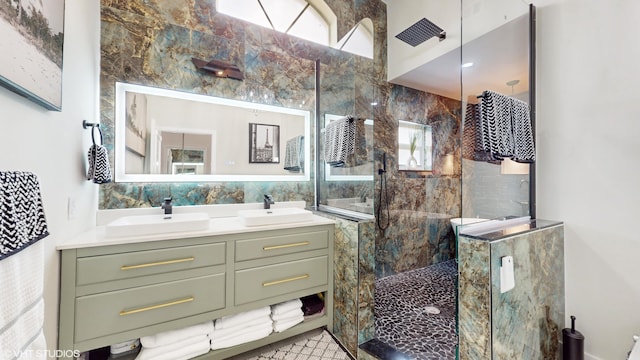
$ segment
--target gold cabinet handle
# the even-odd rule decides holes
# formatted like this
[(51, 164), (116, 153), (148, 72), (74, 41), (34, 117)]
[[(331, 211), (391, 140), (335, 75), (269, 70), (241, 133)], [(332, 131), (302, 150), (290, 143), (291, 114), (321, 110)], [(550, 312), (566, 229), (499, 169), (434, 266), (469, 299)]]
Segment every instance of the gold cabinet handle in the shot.
[(196, 257), (189, 257), (187, 258), (177, 259), (157, 262), (141, 264), (133, 265), (127, 265), (121, 266), (121, 270), (128, 270), (137, 269), (156, 266), (173, 264), (194, 261)]
[(134, 314), (151, 310), (167, 307), (194, 301), (194, 297), (189, 297), (184, 299), (183, 299), (165, 303), (154, 305), (146, 307), (129, 310), (123, 310), (119, 312), (120, 316), (122, 316)]
[(262, 284), (264, 288), (265, 287), (276, 285), (288, 282), (305, 279), (310, 277), (310, 275), (309, 274), (305, 274), (303, 275), (289, 278), (285, 279), (268, 282), (265, 282)]
[(309, 241), (305, 241), (303, 242), (293, 243), (280, 245), (268, 246), (263, 247), (263, 250), (266, 251), (280, 249), (293, 247), (309, 245), (310, 243)]

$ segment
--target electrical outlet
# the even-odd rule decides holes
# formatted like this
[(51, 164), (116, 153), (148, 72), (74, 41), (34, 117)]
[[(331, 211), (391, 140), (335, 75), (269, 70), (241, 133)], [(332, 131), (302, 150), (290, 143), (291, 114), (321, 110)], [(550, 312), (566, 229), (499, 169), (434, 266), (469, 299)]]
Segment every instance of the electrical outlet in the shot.
[(73, 196), (69, 196), (68, 199), (68, 218), (69, 220), (77, 218), (78, 204), (78, 200), (77, 198)]

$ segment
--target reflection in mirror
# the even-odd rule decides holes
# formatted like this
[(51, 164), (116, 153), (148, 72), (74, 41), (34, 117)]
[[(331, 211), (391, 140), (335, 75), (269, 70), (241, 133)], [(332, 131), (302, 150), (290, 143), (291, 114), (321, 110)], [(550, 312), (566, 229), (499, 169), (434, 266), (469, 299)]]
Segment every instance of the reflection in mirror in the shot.
[[(325, 162), (325, 179), (328, 181), (354, 181), (373, 180), (373, 127), (374, 121), (370, 119), (356, 119), (353, 121), (360, 121), (356, 124), (356, 128), (362, 130), (357, 132), (363, 134), (364, 138), (359, 136), (360, 142), (364, 141), (365, 146), (357, 146), (355, 150), (356, 152), (356, 157), (360, 159), (357, 164), (353, 164), (345, 167), (334, 167)], [(325, 114), (325, 128), (331, 122), (344, 117), (332, 114)]]
[(480, 111), (481, 103), (493, 103), (482, 95), (488, 90), (500, 98), (500, 106), (515, 115), (510, 116), (509, 126), (520, 129), (533, 125), (535, 112), (518, 110), (534, 105), (535, 91), (529, 91), (535, 83), (535, 77), (530, 78), (530, 72), (535, 67), (530, 38), (530, 33), (533, 22), (531, 8), (525, 5), (507, 1), (495, 2), (503, 8), (502, 12), (476, 12), (463, 7), (463, 19), (466, 25), (463, 34), (462, 60), (467, 66), (461, 69), (463, 110), (462, 153), (462, 218), (503, 218), (511, 216), (535, 216), (534, 200), (535, 176), (531, 170), (534, 164), (510, 161), (508, 151), (500, 154), (508, 156), (496, 156), (487, 140), (487, 133), (501, 134), (494, 138), (507, 139), (517, 139), (518, 147), (533, 150), (535, 143), (505, 128), (485, 127), (487, 116)]
[(117, 182), (193, 181), (308, 181), (310, 177), (310, 145), (308, 141), (310, 132), (310, 111), (287, 108), (123, 83), (116, 83), (115, 178)]
[(432, 130), (431, 126), (400, 120), (398, 130), (398, 160), (399, 170), (431, 171), (433, 166), (432, 143)]

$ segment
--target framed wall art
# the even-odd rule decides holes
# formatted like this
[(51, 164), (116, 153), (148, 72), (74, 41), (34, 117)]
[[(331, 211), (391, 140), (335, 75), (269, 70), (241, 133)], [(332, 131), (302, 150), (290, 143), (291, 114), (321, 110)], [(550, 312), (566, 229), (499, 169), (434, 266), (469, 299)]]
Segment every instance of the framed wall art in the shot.
[(3, 50), (0, 54), (0, 84), (12, 91), (31, 100), (40, 105), (50, 110), (60, 111), (62, 104), (62, 84), (64, 25), (64, 0), (13, 0), (0, 2), (0, 46)]
[(279, 125), (249, 123), (249, 163), (279, 163), (280, 161), (279, 152), (280, 154), (279, 136), (280, 130)]

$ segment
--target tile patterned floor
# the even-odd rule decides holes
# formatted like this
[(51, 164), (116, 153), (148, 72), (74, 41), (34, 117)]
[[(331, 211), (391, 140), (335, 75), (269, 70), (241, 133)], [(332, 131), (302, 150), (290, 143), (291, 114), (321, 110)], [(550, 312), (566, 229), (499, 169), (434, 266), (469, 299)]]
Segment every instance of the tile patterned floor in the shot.
[(271, 360), (275, 359), (288, 360), (346, 360), (350, 359), (349, 355), (344, 351), (326, 330), (319, 330), (302, 334), (288, 341), (287, 340), (258, 349), (252, 352), (234, 357), (229, 360)]
[[(442, 360), (455, 359), (455, 348), (457, 343), (456, 326), (456, 292), (457, 270), (455, 259), (430, 266), (383, 278), (376, 281), (375, 303), (375, 323), (377, 339), (389, 345), (405, 354), (410, 358), (418, 360)], [(430, 313), (433, 307), (440, 310), (439, 314)]]

